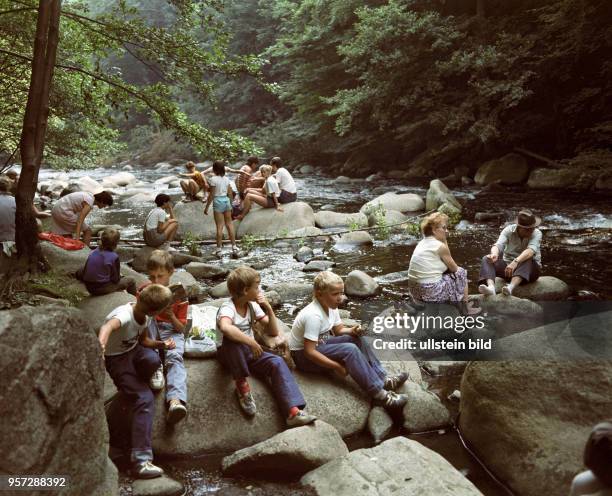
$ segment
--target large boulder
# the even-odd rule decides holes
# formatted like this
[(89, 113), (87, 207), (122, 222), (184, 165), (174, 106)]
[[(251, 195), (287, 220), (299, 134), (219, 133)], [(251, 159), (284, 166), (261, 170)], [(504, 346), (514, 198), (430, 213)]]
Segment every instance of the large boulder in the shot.
[(283, 205), (284, 212), (280, 212), (273, 208), (253, 209), (241, 222), (238, 228), (238, 236), (241, 237), (245, 235), (264, 236), (275, 236), (285, 232), (290, 232), (304, 227), (315, 226), (314, 212), (308, 203), (301, 202), (293, 202)]
[(228, 268), (223, 267), (219, 265), (199, 262), (190, 262), (184, 267), (186, 271), (196, 278), (199, 279), (214, 279), (226, 276), (229, 272)]
[(387, 192), (362, 206), (359, 211), (367, 215), (382, 205), (384, 209), (398, 211), (403, 213), (420, 211), (425, 208), (425, 204), (422, 198), (418, 195), (410, 193), (399, 194), (395, 192)]
[(182, 284), (185, 288), (188, 296), (197, 296), (201, 293), (201, 289), (200, 285), (193, 275), (183, 270), (175, 270), (170, 279), (170, 284)]
[(61, 493), (69, 495), (118, 495), (117, 470), (108, 457), (108, 429), (105, 419), (103, 401), (104, 367), (97, 337), (79, 311), (56, 306), (30, 307), (25, 306), (15, 310), (0, 312), (0, 347), (6, 351), (0, 355), (0, 371), (2, 379), (0, 398), (2, 421), (0, 425), (0, 472), (7, 474), (55, 474), (69, 476), (69, 489)]
[[(535, 301), (562, 301), (567, 299), (570, 294), (570, 288), (564, 281), (552, 276), (542, 276), (532, 283), (523, 284), (517, 287), (513, 291), (513, 295), (519, 298), (523, 298)], [(500, 292), (503, 286), (508, 283), (502, 278), (495, 278), (496, 292)]]
[(573, 169), (553, 169), (539, 168), (533, 170), (529, 176), (527, 184), (529, 188), (536, 189), (562, 189), (569, 188), (576, 184), (580, 177), (581, 173), (579, 170)]
[(209, 289), (209, 294), (214, 298), (225, 298), (230, 296), (229, 290), (227, 286), (227, 282), (225, 281), (221, 283), (220, 283)]
[[(175, 217), (179, 223), (178, 231), (178, 235), (181, 239), (185, 239), (187, 233), (191, 233), (191, 235), (203, 239), (215, 239), (216, 233), (216, 227), (213, 213), (211, 208), (208, 215), (204, 215), (204, 204), (199, 201), (186, 202), (178, 202), (174, 208)], [(235, 220), (234, 229), (236, 230), (239, 222)], [(224, 237), (227, 237), (227, 233), (224, 227)]]
[(529, 173), (529, 167), (525, 158), (521, 155), (515, 153), (511, 153), (500, 158), (489, 161), (480, 166), (475, 176), (475, 182), (479, 185), (487, 185), (493, 183), (499, 183), (507, 185), (521, 184), (527, 180)]
[(370, 276), (364, 272), (359, 270), (352, 270), (347, 276), (345, 280), (345, 293), (349, 296), (366, 297), (375, 295), (379, 289), (378, 283)]
[(406, 382), (403, 387), (401, 392), (407, 395), (409, 399), (403, 410), (404, 421), (403, 426), (408, 433), (414, 433), (430, 431), (436, 429), (447, 427), (451, 424), (451, 420), (450, 413), (437, 396), (422, 385), (410, 382)]
[(275, 283), (268, 288), (275, 291), (279, 294), (282, 301), (295, 300), (311, 297), (313, 293), (313, 288), (312, 284), (306, 283), (296, 283), (289, 282), (285, 283)]
[(529, 361), (471, 362), (465, 370), (461, 385), (461, 406), (460, 427), (463, 435), (487, 467), (515, 493), (525, 496), (566, 493), (575, 474), (581, 471), (584, 446), (593, 425), (610, 416), (612, 409), (612, 362), (553, 360)]
[(131, 496), (180, 496), (186, 493), (182, 483), (171, 478), (164, 474), (160, 477), (152, 479), (138, 479), (133, 482)]
[(281, 475), (302, 475), (337, 458), (347, 455), (349, 451), (337, 430), (323, 421), (317, 420), (314, 424), (286, 430), (264, 441), (243, 449), (223, 458), (222, 463), (222, 471), (228, 475), (237, 475), (254, 474), (260, 477), (277, 477)]
[(417, 442), (403, 437), (395, 437), (373, 448), (361, 449), (352, 452), (348, 455), (328, 463), (308, 473), (301, 479), (301, 483), (314, 489), (317, 496), (353, 496), (357, 495), (372, 496), (408, 495), (439, 496), (479, 496), (483, 495), (472, 483), (440, 455)]
[(137, 178), (133, 174), (129, 172), (123, 171), (124, 172), (119, 172), (105, 178), (109, 182), (118, 186), (127, 186), (137, 182)]
[(92, 178), (88, 176), (84, 176), (74, 180), (74, 181), (70, 183), (69, 187), (74, 186), (76, 190), (88, 192), (94, 194), (99, 193), (105, 189), (102, 184)]
[(373, 244), (373, 240), (369, 232), (365, 231), (353, 231), (341, 235), (339, 239), (337, 240), (336, 245), (343, 246), (368, 246)]
[(393, 427), (393, 420), (384, 408), (376, 405), (370, 412), (368, 419), (368, 430), (376, 444), (378, 444), (384, 440), (390, 433)]
[(308, 226), (293, 230), (288, 233), (288, 236), (293, 237), (299, 238), (307, 236), (325, 236), (324, 231), (314, 226)]
[(384, 220), (384, 223), (388, 226), (398, 224), (407, 221), (409, 217), (398, 211), (394, 210), (386, 210), (386, 209), (380, 213), (376, 212), (373, 212), (368, 215), (368, 226), (371, 227), (378, 225)]
[(315, 212), (315, 222), (316, 226), (322, 229), (336, 227), (346, 227), (350, 225), (357, 225), (360, 227), (367, 226), (368, 223), (367, 218), (364, 213), (360, 212), (354, 213), (341, 213), (325, 210)]
[(430, 185), (426, 195), (426, 203), (425, 207), (427, 211), (436, 209), (442, 205), (447, 203), (461, 211), (462, 207), (458, 200), (453, 195), (447, 186), (439, 179), (435, 179), (430, 182)]
[(313, 260), (306, 264), (302, 269), (305, 272), (318, 272), (322, 271), (327, 270), (334, 266), (336, 262), (321, 260)]
[[(265, 440), (285, 429), (285, 412), (280, 412), (268, 385), (253, 377), (248, 378), (257, 407), (257, 416), (247, 421), (239, 408), (235, 395), (235, 385), (230, 373), (214, 359), (187, 360), (186, 362), (189, 412), (187, 418), (172, 429), (167, 426), (165, 421), (166, 409), (164, 395), (160, 394), (156, 396), (155, 416), (153, 432), (153, 449), (157, 456), (189, 456), (217, 452), (232, 452)], [(295, 372), (296, 379), (307, 402), (307, 409), (319, 419), (335, 427), (343, 438), (359, 432), (365, 427), (370, 409), (370, 401), (351, 380), (334, 379), (324, 375)], [(111, 428), (125, 429), (127, 412), (119, 396), (109, 406), (108, 415)]]
[(59, 273), (73, 275), (78, 270), (83, 268), (91, 251), (86, 248), (79, 250), (65, 250), (49, 242), (41, 242), (40, 245), (42, 254), (49, 263), (52, 270)]
[(486, 312), (492, 314), (510, 317), (522, 317), (536, 320), (537, 321), (542, 318), (543, 310), (541, 306), (534, 302), (527, 299), (521, 298), (514, 296), (507, 296), (499, 294), (488, 296), (479, 295), (470, 297), (471, 299), (479, 301), (479, 306)]
[(114, 292), (106, 295), (98, 296), (90, 296), (79, 302), (78, 307), (83, 313), (94, 330), (97, 331), (104, 322), (107, 315), (116, 308), (127, 303), (136, 302), (136, 297), (124, 291), (119, 292)]

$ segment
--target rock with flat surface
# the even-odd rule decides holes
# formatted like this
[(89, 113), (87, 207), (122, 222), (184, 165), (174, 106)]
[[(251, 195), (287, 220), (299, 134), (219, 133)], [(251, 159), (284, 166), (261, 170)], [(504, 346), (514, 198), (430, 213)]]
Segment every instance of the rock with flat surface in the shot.
[(411, 193), (398, 194), (394, 192), (388, 192), (370, 201), (361, 207), (360, 212), (367, 214), (381, 205), (386, 209), (398, 211), (402, 213), (422, 211), (425, 207), (425, 204), (422, 198), (418, 195)]
[(578, 182), (581, 174), (580, 170), (570, 168), (566, 169), (557, 169), (537, 168), (532, 171), (527, 182), (528, 187), (532, 189), (561, 189), (570, 188)]
[(227, 475), (241, 475), (250, 474), (273, 478), (281, 475), (302, 475), (330, 461), (348, 454), (348, 448), (335, 428), (320, 420), (316, 420), (313, 424), (296, 428), (289, 429), (255, 445), (243, 449), (223, 458), (222, 463), (222, 470)]
[(252, 209), (245, 218), (241, 221), (237, 231), (238, 237), (242, 237), (247, 234), (257, 236), (275, 236), (302, 228), (315, 226), (314, 213), (311, 207), (307, 203), (301, 202), (292, 202), (281, 206), (285, 210), (281, 212), (273, 208)]
[(345, 293), (349, 296), (367, 297), (377, 294), (379, 287), (378, 283), (371, 277), (363, 271), (355, 270), (348, 274), (345, 280)]
[(146, 480), (143, 479), (135, 480), (132, 486), (132, 496), (181, 496), (184, 492), (184, 488), (183, 484), (165, 475), (161, 475), (163, 476)]
[[(203, 215), (205, 204), (200, 201), (193, 201), (189, 202), (178, 202), (174, 207), (174, 212), (179, 225), (177, 233), (180, 239), (185, 239), (187, 234), (190, 233), (192, 237), (197, 237), (204, 240), (216, 238), (216, 226), (211, 205), (208, 215)], [(235, 220), (233, 224), (235, 231), (240, 223)], [(224, 227), (224, 236), (227, 240), (227, 231)]]
[(393, 426), (393, 420), (384, 408), (377, 406), (370, 411), (368, 418), (368, 430), (377, 445), (384, 440), (389, 434)]
[(368, 222), (365, 214), (361, 212), (353, 213), (340, 213), (326, 210), (316, 212), (315, 217), (315, 222), (316, 226), (322, 229), (336, 227), (347, 227), (351, 225), (356, 225), (360, 227), (367, 226)]
[(480, 166), (475, 176), (475, 182), (479, 185), (487, 185), (493, 183), (497, 183), (507, 185), (521, 184), (527, 180), (529, 173), (529, 167), (525, 158), (521, 155), (515, 153), (511, 153), (499, 158), (487, 162)]
[(367, 246), (373, 244), (373, 240), (371, 236), (368, 232), (364, 231), (352, 231), (354, 232), (349, 232), (342, 235), (341, 236), (336, 243), (336, 245), (345, 246)]
[(198, 279), (215, 279), (219, 278), (224, 277), (228, 274), (229, 270), (217, 264), (211, 264), (199, 262), (190, 262), (183, 268), (193, 276)]
[(461, 205), (446, 185), (440, 179), (435, 179), (430, 182), (430, 185), (426, 195), (426, 204), (425, 208), (427, 211), (437, 209), (443, 204), (447, 203), (461, 211)]
[(406, 382), (403, 387), (401, 393), (408, 395), (408, 401), (403, 410), (404, 421), (403, 426), (406, 431), (410, 433), (424, 432), (447, 427), (452, 423), (450, 413), (435, 394), (427, 390), (424, 385), (421, 385), (410, 382)]
[(306, 474), (300, 481), (304, 485), (313, 488), (318, 496), (390, 496), (394, 495), (451, 496), (482, 496), (481, 492), (464, 476), (440, 455), (417, 442), (403, 437), (395, 437), (373, 448), (355, 450), (346, 456), (333, 461)]
[(111, 311), (118, 307), (127, 303), (136, 302), (136, 297), (124, 291), (115, 292), (100, 296), (90, 296), (81, 301), (77, 306), (87, 318), (92, 327), (97, 331), (104, 324), (105, 318)]
[(332, 267), (335, 266), (335, 262), (322, 260), (313, 260), (308, 263), (301, 269), (305, 272), (317, 272), (327, 270)]
[[(542, 276), (532, 283), (522, 284), (513, 290), (513, 296), (527, 299), (535, 301), (562, 301), (567, 299), (570, 294), (570, 288), (564, 281), (552, 276)], [(498, 277), (495, 282), (497, 292), (500, 292), (503, 286), (507, 284), (505, 280)]]

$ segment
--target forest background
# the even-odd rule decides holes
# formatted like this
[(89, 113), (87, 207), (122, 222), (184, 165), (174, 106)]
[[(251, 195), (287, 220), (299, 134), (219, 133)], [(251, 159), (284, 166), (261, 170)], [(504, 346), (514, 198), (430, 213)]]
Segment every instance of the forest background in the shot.
[[(322, 166), (331, 173), (366, 175), (377, 170), (408, 169), (416, 176), (443, 175), (463, 166), (473, 171), (483, 162), (520, 146), (569, 166), (598, 170), (610, 166), (612, 135), (612, 5), (606, 0), (408, 0), (372, 1), (340, 0), (216, 0), (201, 2), (154, 0), (63, 1), (58, 64), (77, 66), (81, 70), (55, 70), (44, 162), (62, 168), (112, 164), (125, 160), (144, 165), (172, 159), (234, 159), (252, 153), (281, 156), (293, 164), (305, 163)], [(36, 22), (35, 2), (2, 1), (0, 12), (0, 67), (4, 76), (0, 82), (0, 150), (16, 160), (31, 68), (27, 59), (14, 56), (30, 54)], [(195, 40), (199, 50), (191, 52), (183, 47)], [(125, 98), (130, 90), (140, 98)]]

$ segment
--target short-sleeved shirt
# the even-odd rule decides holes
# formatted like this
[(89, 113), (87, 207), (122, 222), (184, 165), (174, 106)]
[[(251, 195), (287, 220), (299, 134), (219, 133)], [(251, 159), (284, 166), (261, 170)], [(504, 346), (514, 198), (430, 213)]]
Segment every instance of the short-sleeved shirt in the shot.
[(290, 350), (304, 350), (304, 340), (317, 342), (329, 334), (333, 327), (342, 323), (338, 309), (330, 309), (328, 314), (319, 303), (316, 299), (299, 312), (294, 321), (289, 338), (289, 344)]
[(102, 284), (111, 282), (118, 283), (120, 279), (120, 263), (118, 254), (112, 251), (102, 250), (98, 247), (89, 254), (83, 274), (83, 282), (87, 283)]
[(143, 325), (136, 322), (133, 311), (134, 305), (130, 303), (118, 307), (109, 313), (105, 320), (107, 322), (114, 318), (118, 319), (121, 323), (121, 327), (111, 332), (105, 350), (105, 356), (111, 356), (120, 355), (128, 352), (134, 348), (138, 343), (140, 334), (147, 329), (151, 318), (147, 316)]
[[(234, 302), (230, 299), (222, 304), (217, 314), (217, 329), (220, 333), (219, 323), (222, 318), (227, 318), (231, 319), (233, 325), (237, 327), (245, 334), (250, 337), (254, 336), (252, 328), (251, 315), (251, 311), (247, 308), (246, 316), (241, 316), (236, 309)], [(265, 312), (262, 309), (256, 302), (249, 302), (249, 305), (253, 308), (255, 319), (257, 322), (266, 316)]]
[(214, 197), (218, 197), (227, 196), (227, 191), (230, 186), (230, 179), (226, 176), (220, 176), (214, 175), (209, 181), (210, 186), (214, 188)]
[(15, 198), (7, 193), (0, 193), (0, 242), (5, 241), (15, 241), (15, 221), (16, 203)]
[(541, 253), (540, 248), (542, 237), (542, 232), (536, 228), (532, 233), (530, 238), (520, 238), (516, 224), (511, 224), (503, 229), (496, 243), (501, 252), (503, 250), (503, 261), (509, 263), (521, 254), (525, 249), (530, 248), (534, 253), (534, 260), (541, 266)]
[(86, 192), (73, 192), (59, 199), (51, 210), (53, 223), (52, 231), (57, 234), (68, 234), (73, 233), (78, 221), (79, 216), (83, 208), (83, 202), (93, 207), (95, 199), (93, 194)]
[(167, 214), (162, 208), (157, 207), (150, 211), (146, 219), (145, 226), (145, 230), (157, 230), (158, 224), (161, 222), (165, 222)]
[(271, 176), (266, 179), (265, 185), (265, 189), (267, 196), (271, 197), (273, 193), (278, 197), (280, 194), (280, 188), (278, 183), (276, 179), (272, 176)]
[(236, 185), (239, 192), (241, 193), (246, 190), (249, 186), (251, 178), (250, 174), (254, 173), (250, 166), (245, 164), (240, 169), (240, 171), (236, 180)]
[(286, 168), (279, 168), (275, 175), (278, 182), (281, 190), (292, 194), (297, 192), (296, 184), (292, 176)]

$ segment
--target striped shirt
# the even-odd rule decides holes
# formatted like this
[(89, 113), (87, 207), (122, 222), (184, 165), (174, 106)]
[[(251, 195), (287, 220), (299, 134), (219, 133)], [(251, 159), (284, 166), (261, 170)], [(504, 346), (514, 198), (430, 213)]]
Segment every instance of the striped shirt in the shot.
[(251, 177), (252, 176), (248, 175), (253, 173), (253, 171), (249, 165), (246, 164), (241, 167), (237, 180), (236, 178), (236, 186), (239, 192), (242, 193), (248, 188), (251, 181)]

